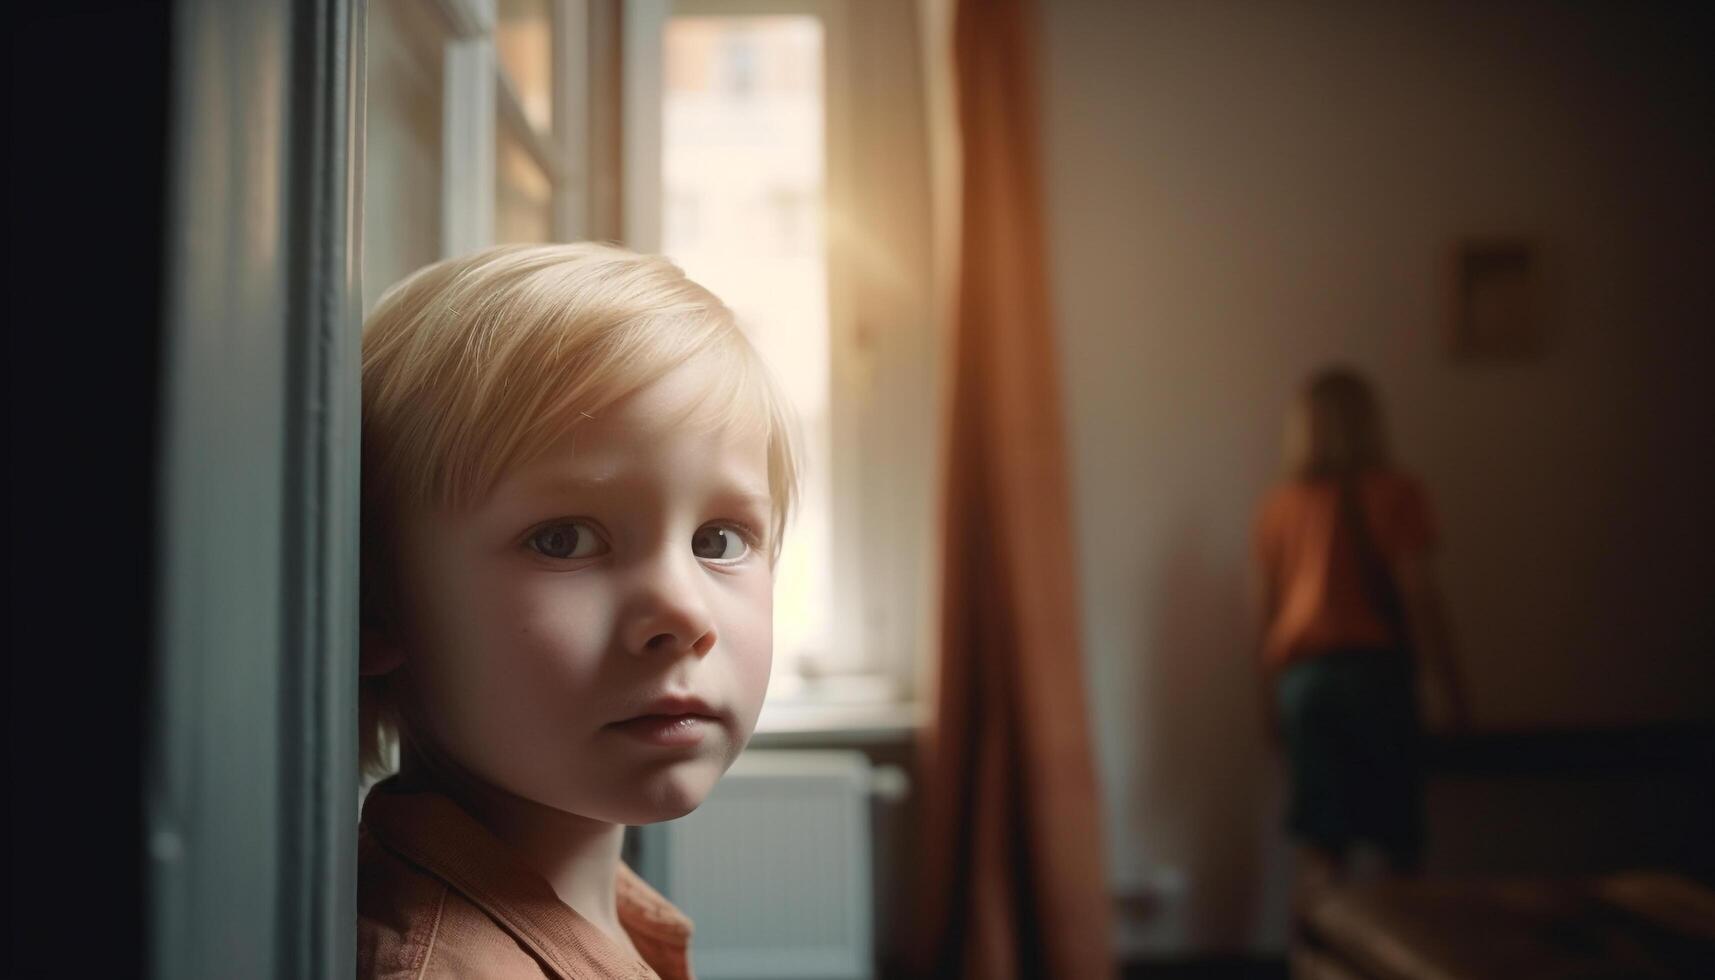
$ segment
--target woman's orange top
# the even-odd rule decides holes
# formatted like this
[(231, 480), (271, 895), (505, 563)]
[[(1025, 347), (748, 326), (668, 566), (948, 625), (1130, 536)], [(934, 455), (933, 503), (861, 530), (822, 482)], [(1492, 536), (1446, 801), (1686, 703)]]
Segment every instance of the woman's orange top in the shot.
[[(1357, 549), (1349, 531), (1339, 525), (1339, 484), (1331, 480), (1289, 482), (1273, 489), (1259, 506), (1254, 535), (1255, 554), (1273, 600), (1263, 645), (1264, 662), (1280, 665), (1340, 649), (1399, 645), (1409, 638), (1397, 636), (1366, 595)], [(1402, 558), (1431, 550), (1436, 542), (1435, 524), (1426, 495), (1416, 480), (1399, 471), (1371, 471), (1360, 480), (1360, 501), (1372, 542), (1391, 568)]]
[(621, 863), (615, 883), (620, 923), (643, 958), (641, 962), (598, 927), (559, 900), (549, 883), (450, 799), (432, 792), (392, 792), (382, 783), (365, 800), (360, 828), (358, 864), (358, 977), (418, 980), (422, 978), (555, 978), (565, 980), (692, 980), (688, 957), (691, 921)]

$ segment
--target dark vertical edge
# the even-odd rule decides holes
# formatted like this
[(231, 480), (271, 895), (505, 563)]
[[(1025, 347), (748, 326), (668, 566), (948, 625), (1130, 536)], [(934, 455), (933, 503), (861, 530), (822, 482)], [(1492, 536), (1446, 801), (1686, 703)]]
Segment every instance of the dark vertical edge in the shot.
[(346, 112), (342, 127), (348, 163), (345, 173), (345, 250), (338, 267), (344, 281), (342, 328), (334, 332), (331, 348), (336, 369), (330, 372), (340, 397), (334, 418), (341, 437), (332, 456), (330, 488), (340, 507), (332, 513), (338, 533), (330, 556), (340, 604), (333, 619), (335, 659), (325, 682), (332, 754), (324, 778), (329, 788), (329, 804), (322, 813), (330, 843), (327, 855), (328, 888), (323, 907), (330, 921), (323, 949), (329, 965), (323, 976), (343, 975), (356, 964), (356, 862), (360, 775), (358, 765), (358, 690), (360, 563), (362, 240), (367, 84), (367, 0), (350, 0), (343, 7), (347, 76), (343, 94)]

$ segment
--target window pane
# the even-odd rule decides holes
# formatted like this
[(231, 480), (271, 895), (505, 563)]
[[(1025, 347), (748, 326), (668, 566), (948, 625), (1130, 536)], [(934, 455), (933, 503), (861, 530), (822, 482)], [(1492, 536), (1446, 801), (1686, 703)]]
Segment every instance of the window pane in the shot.
[(501, 67), (517, 92), (526, 117), (539, 132), (550, 133), (552, 124), (552, 28), (548, 0), (500, 0), (495, 40)]
[(551, 237), (551, 186), (546, 175), (523, 144), (502, 125), (497, 135), (496, 175), (497, 179), (495, 234), (497, 243), (548, 242)]
[(775, 694), (790, 693), (800, 670), (831, 658), (832, 564), (830, 558), (830, 364), (827, 253), (824, 237), (825, 163), (822, 24), (814, 16), (694, 17), (671, 17), (664, 37), (666, 78), (663, 133), (663, 251), (728, 303), (792, 399), (804, 426), (807, 480), (802, 506), (787, 537), (775, 581)]

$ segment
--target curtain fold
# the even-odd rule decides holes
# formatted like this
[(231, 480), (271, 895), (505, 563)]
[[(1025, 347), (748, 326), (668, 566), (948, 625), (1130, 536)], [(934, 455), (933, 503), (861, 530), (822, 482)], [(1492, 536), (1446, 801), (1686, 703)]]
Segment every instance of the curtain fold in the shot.
[(961, 139), (959, 259), (950, 361), (952, 390), (943, 509), (941, 630), (935, 716), (924, 746), (921, 908), (917, 966), (926, 976), (1007, 980), (1014, 977), (1099, 978), (1112, 976), (1111, 908), (1105, 883), (1097, 787), (1090, 749), (1080, 641), (1079, 600), (1059, 370), (1052, 323), (1039, 154), (1034, 12), (1025, 0), (956, 0), (953, 34), (954, 82)]

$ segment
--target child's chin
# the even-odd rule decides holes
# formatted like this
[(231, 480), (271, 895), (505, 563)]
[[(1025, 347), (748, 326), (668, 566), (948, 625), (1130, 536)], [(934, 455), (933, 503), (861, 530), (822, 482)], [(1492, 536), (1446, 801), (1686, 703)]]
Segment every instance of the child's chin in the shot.
[(679, 818), (691, 812), (703, 803), (721, 774), (719, 769), (706, 765), (685, 764), (652, 774), (621, 804), (627, 813), (620, 822), (631, 825), (650, 824)]

